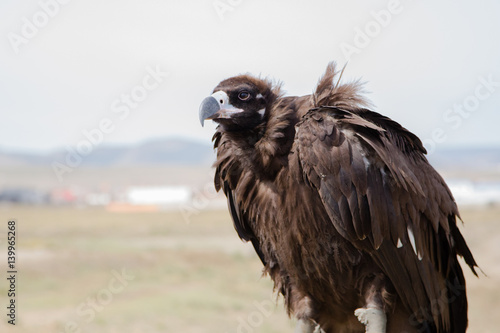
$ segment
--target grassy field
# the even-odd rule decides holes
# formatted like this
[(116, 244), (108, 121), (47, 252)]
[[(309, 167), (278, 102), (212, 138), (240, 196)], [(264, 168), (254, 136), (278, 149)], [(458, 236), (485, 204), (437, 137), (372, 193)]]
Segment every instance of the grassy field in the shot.
[[(36, 207), (2, 207), (0, 211), (1, 227), (0, 256), (2, 273), (6, 271), (6, 221), (12, 218), (17, 219), (18, 240), (17, 323), (15, 328), (6, 323), (7, 281), (0, 283), (1, 332), (135, 332), (139, 333), (168, 332), (196, 333), (200, 332), (237, 333), (293, 332), (293, 323), (286, 315), (280, 302), (276, 305), (271, 282), (266, 278), (261, 278), (261, 264), (250, 245), (239, 242), (226, 211), (208, 211), (191, 216), (188, 221), (178, 212), (133, 213), (123, 214), (100, 210)], [(476, 209), (462, 209), (462, 216), (467, 225), (462, 229), (480, 265), (487, 275), (477, 279), (467, 272), (470, 308), (470, 332), (493, 333), (500, 327), (500, 208)]]

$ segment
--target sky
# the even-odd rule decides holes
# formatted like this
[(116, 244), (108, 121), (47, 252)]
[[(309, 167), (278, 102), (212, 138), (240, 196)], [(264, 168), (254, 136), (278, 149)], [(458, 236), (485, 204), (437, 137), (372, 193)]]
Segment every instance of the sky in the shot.
[(492, 0), (483, 2), (395, 0), (385, 1), (318, 1), (210, 0), (188, 1), (132, 0), (50, 0), (28, 1), (2, 0), (0, 8), (0, 150), (43, 153), (67, 147), (75, 147), (87, 140), (95, 146), (105, 144), (129, 144), (162, 137), (181, 137), (209, 143), (215, 127), (208, 121), (203, 129), (198, 120), (198, 105), (222, 79), (242, 73), (250, 73), (282, 82), (287, 95), (310, 95), (329, 61), (335, 61), (341, 66), (348, 63), (342, 79), (346, 81), (361, 79), (375, 110), (396, 120), (419, 136), (430, 152), (443, 147), (484, 146), (500, 147), (500, 19), (500, 2)]

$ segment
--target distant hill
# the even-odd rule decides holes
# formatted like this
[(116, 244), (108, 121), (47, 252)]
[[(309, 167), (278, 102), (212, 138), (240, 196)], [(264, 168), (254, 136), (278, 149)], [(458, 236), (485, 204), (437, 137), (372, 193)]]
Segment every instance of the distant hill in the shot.
[[(215, 155), (211, 145), (183, 139), (173, 138), (166, 138), (162, 139), (152, 140), (136, 145), (124, 145), (116, 146), (106, 145), (98, 146), (88, 155), (83, 157), (80, 166), (102, 167), (115, 166), (147, 166), (168, 165), (173, 166), (186, 165), (190, 166), (199, 165), (209, 165), (215, 160)], [(45, 166), (50, 165), (54, 161), (65, 163), (66, 156), (71, 152), (67, 149), (62, 149), (55, 152), (43, 155), (36, 154), (16, 153), (0, 151), (0, 166)]]
[[(115, 146), (105, 145), (97, 146), (93, 152), (82, 159), (81, 167), (125, 167), (148, 166), (209, 166), (215, 161), (215, 154), (210, 143), (204, 143), (178, 138), (164, 138), (148, 141), (134, 145), (125, 145)], [(489, 170), (500, 171), (500, 148), (443, 148), (432, 153), (428, 158), (432, 165), (439, 170), (457, 170), (478, 171)], [(0, 150), (0, 167), (25, 166), (50, 166), (53, 161), (64, 163), (68, 150), (63, 149), (44, 155), (6, 152)]]
[[(98, 147), (89, 155), (83, 158), (81, 164), (62, 175), (62, 181), (52, 166), (52, 162), (57, 161), (64, 164), (68, 151), (64, 149), (43, 155), (6, 152), (0, 150), (0, 190), (35, 190), (46, 193), (56, 188), (68, 188), (77, 189), (83, 193), (87, 191), (118, 190), (132, 186), (163, 186), (180, 185), (200, 189), (213, 188), (214, 170), (211, 166), (216, 158), (211, 145), (179, 138), (164, 138), (133, 145), (110, 146), (103, 145)], [(428, 157), (431, 163), (445, 178), (456, 182), (462, 180), (487, 181), (500, 182), (500, 149), (485, 148), (475, 149), (439, 149)], [(33, 194), (29, 191), (24, 193)]]
[(476, 171), (495, 170), (500, 172), (500, 148), (480, 147), (475, 148), (451, 148), (441, 149), (428, 156), (428, 159), (435, 168), (443, 170), (463, 170)]

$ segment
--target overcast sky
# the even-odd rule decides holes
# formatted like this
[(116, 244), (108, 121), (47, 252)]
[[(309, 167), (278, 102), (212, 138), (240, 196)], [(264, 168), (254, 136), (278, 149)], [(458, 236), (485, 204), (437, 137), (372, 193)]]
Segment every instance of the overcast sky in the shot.
[(102, 143), (131, 143), (167, 136), (179, 136), (209, 142), (215, 128), (211, 123), (201, 129), (198, 119), (198, 105), (221, 79), (247, 72), (282, 81), (288, 95), (302, 95), (311, 93), (329, 61), (335, 60), (342, 66), (349, 60), (343, 80), (362, 79), (377, 111), (393, 118), (425, 140), (427, 148), (472, 145), (500, 146), (500, 26), (498, 1), (319, 1), (210, 0), (202, 1), (120, 0), (50, 0), (30, 1), (2, 0), (0, 7), (0, 149), (43, 152), (77, 144), (86, 138), (84, 132), (93, 133), (96, 144), (101, 144), (99, 130), (102, 134)]

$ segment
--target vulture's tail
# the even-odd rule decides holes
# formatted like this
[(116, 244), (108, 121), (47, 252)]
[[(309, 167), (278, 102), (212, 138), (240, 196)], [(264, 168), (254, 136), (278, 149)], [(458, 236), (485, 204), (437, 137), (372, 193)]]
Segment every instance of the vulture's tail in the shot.
[(464, 275), (457, 258), (455, 258), (451, 268), (450, 274), (448, 276), (446, 281), (447, 287), (447, 299), (449, 307), (450, 321), (450, 327), (448, 332), (459, 333), (465, 333), (468, 325), (468, 316), (467, 314), (468, 308), (466, 292), (466, 287)]

